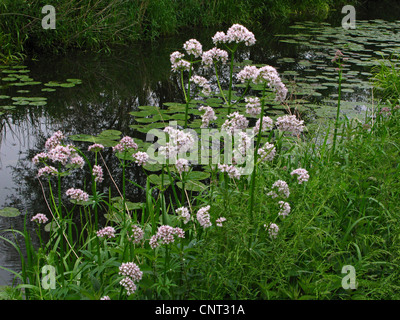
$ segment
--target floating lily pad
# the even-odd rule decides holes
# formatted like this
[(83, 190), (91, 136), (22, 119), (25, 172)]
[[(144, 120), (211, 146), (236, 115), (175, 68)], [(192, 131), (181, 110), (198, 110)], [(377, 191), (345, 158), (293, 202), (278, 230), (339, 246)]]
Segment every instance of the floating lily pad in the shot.
[(0, 216), (5, 217), (16, 217), (20, 215), (22, 213), (16, 208), (10, 207), (6, 207), (2, 209), (0, 209)]

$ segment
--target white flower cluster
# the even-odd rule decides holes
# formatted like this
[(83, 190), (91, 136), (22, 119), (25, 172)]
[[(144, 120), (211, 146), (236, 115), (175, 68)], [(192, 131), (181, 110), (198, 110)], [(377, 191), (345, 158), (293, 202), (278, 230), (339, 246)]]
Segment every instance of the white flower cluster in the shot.
[(210, 220), (210, 215), (209, 213), (210, 207), (209, 205), (199, 209), (196, 215), (197, 220), (204, 229), (210, 227), (212, 224)]
[(280, 210), (278, 214), (280, 216), (286, 217), (290, 212), (291, 210), (290, 204), (288, 202), (280, 201), (278, 202), (280, 206)]
[(129, 295), (134, 294), (137, 289), (137, 285), (136, 287), (135, 281), (137, 282), (141, 280), (143, 275), (143, 273), (140, 269), (136, 264), (132, 262), (127, 262), (129, 263), (122, 263), (120, 267), (119, 268), (119, 274), (125, 277), (119, 282), (121, 286), (123, 286), (127, 291), (127, 295)]
[[(270, 117), (266, 116), (263, 116), (262, 119), (262, 123), (261, 132), (265, 132), (272, 129), (273, 127), (273, 121)], [(260, 125), (260, 120), (259, 118), (256, 122), (256, 123), (253, 130), (254, 130), (254, 134), (258, 134), (259, 133)]]
[(165, 156), (167, 158), (173, 158), (180, 154), (191, 151), (195, 144), (195, 139), (193, 135), (189, 132), (185, 132), (185, 131), (168, 126), (163, 131), (169, 134), (169, 141), (164, 146), (160, 146), (158, 150), (160, 154)]
[(230, 178), (240, 179), (241, 175), (241, 170), (233, 165), (222, 164), (218, 164), (218, 168), (222, 173), (226, 172)]
[(183, 59), (184, 55), (178, 51), (174, 51), (170, 56), (170, 59), (172, 67), (172, 71), (175, 72), (181, 71), (186, 71), (190, 69), (190, 62), (187, 62), (189, 61)]
[(202, 54), (202, 46), (200, 42), (198, 40), (194, 39), (190, 39), (184, 43), (183, 48), (186, 50), (187, 54), (192, 55), (196, 58), (201, 56)]
[(260, 157), (261, 161), (272, 161), (275, 156), (276, 152), (276, 149), (274, 145), (267, 142), (266, 142), (263, 147), (259, 148), (258, 150), (258, 154)]
[(188, 160), (183, 158), (180, 158), (176, 160), (175, 167), (176, 168), (178, 173), (181, 174), (184, 172), (188, 172), (190, 168), (190, 165)]
[(222, 124), (221, 129), (233, 135), (235, 130), (242, 130), (247, 128), (249, 123), (249, 122), (245, 116), (238, 114), (240, 113), (236, 111), (228, 115), (227, 116), (228, 119)]
[(247, 46), (251, 46), (255, 44), (256, 40), (253, 33), (251, 32), (246, 28), (242, 25), (238, 24), (234, 24), (228, 29), (226, 34), (223, 32), (217, 32), (212, 38), (214, 44), (223, 43), (243, 43)]
[(110, 226), (107, 226), (97, 231), (97, 236), (101, 238), (107, 237), (108, 238), (114, 238), (115, 236), (115, 232), (116, 232), (114, 228)]
[(217, 62), (221, 62), (222, 64), (226, 64), (228, 59), (228, 55), (227, 51), (215, 47), (211, 49), (202, 53), (202, 64), (206, 67), (212, 67), (213, 64)]
[(298, 120), (295, 115), (283, 115), (285, 116), (278, 117), (276, 123), (277, 126), (279, 130), (289, 132), (297, 136), (301, 134), (303, 132), (304, 128), (304, 120)]
[(195, 75), (190, 78), (190, 81), (194, 83), (200, 87), (201, 89), (202, 87), (202, 93), (207, 96), (209, 96), (211, 93), (211, 87), (207, 79), (201, 76)]
[(215, 112), (212, 107), (208, 106), (200, 106), (199, 111), (205, 111), (205, 112), (202, 117), (202, 123), (201, 128), (207, 128), (211, 122), (217, 119)]
[(269, 234), (271, 238), (276, 238), (278, 234), (279, 230), (278, 224), (277, 226), (275, 223), (271, 223), (268, 225), (264, 224), (264, 226), (266, 230)]
[(175, 211), (178, 215), (180, 220), (181, 219), (182, 219), (184, 224), (187, 224), (190, 220), (191, 216), (189, 211), (188, 208), (184, 207), (179, 207), (181, 208), (177, 208)]
[(300, 168), (293, 170), (291, 173), (291, 175), (298, 175), (298, 184), (302, 184), (303, 182), (307, 182), (310, 176), (309, 175), (307, 170), (302, 168)]
[(184, 238), (185, 237), (185, 233), (182, 229), (178, 227), (174, 228), (168, 225), (161, 225), (163, 226), (159, 226), (156, 234), (152, 236), (149, 242), (151, 248), (154, 249), (160, 245), (160, 241), (158, 240), (161, 240), (161, 244), (169, 244), (174, 242), (175, 240), (174, 236), (176, 236), (180, 238)]
[(256, 116), (260, 114), (261, 110), (261, 106), (260, 99), (257, 97), (245, 97), (246, 107), (246, 113), (250, 114), (252, 116)]
[(271, 196), (273, 198), (280, 196), (287, 198), (289, 197), (290, 193), (288, 185), (285, 181), (281, 180), (277, 180), (272, 186), (272, 189), (276, 189), (277, 192), (273, 191), (270, 191), (267, 195)]

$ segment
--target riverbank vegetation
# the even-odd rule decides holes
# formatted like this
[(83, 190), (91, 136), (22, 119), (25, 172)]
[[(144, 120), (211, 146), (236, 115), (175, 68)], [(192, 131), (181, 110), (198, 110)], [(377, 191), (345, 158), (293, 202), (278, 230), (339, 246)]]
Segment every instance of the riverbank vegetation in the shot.
[[(33, 163), (38, 166), (38, 177), (49, 212), (25, 216), (25, 231), (13, 231), (19, 243), (3, 238), (21, 253), (22, 272), (15, 274), (16, 284), (1, 293), (5, 298), (49, 299), (399, 299), (399, 198), (400, 108), (397, 103), (382, 102), (366, 112), (365, 121), (351, 120), (341, 115), (338, 102), (336, 119), (308, 131), (297, 110), (288, 108), (289, 92), (273, 66), (255, 66), (249, 61), (238, 61), (237, 52), (244, 46), (252, 46), (257, 42), (252, 33), (240, 25), (234, 25), (225, 33), (217, 32), (212, 40), (216, 47), (206, 50), (195, 38), (185, 42), (182, 50), (171, 53), (172, 72), (179, 74), (185, 101), (166, 103), (166, 109), (144, 106), (130, 114), (149, 128), (156, 118), (175, 122), (176, 127), (166, 125), (159, 131), (151, 131), (158, 136), (158, 149), (115, 130), (107, 130), (96, 136), (78, 135), (67, 137), (59, 130), (46, 141), (42, 152), (33, 157)], [(180, 155), (192, 152), (196, 136), (204, 129), (220, 129), (229, 135), (217, 138), (226, 151), (230, 145), (229, 134), (240, 142), (233, 145), (234, 164), (218, 163), (197, 166)], [(121, 184), (101, 188), (105, 175), (114, 175), (102, 160), (106, 148), (111, 148), (121, 168)], [(62, 191), (60, 181), (75, 171), (87, 172), (77, 186)], [(147, 177), (145, 186), (126, 178), (126, 171), (140, 167)], [(127, 188), (136, 188), (145, 194), (141, 203), (130, 202), (126, 195)], [(344, 54), (338, 50), (332, 62), (338, 65), (339, 102)], [(281, 105), (289, 114), (270, 118), (266, 113), (271, 105)], [(356, 273), (353, 281), (345, 280), (344, 266), (353, 266)], [(36, 224), (38, 248), (34, 246), (27, 224)], [(202, 76), (205, 69), (211, 70), (215, 76), (211, 82)], [(150, 163), (153, 156), (160, 157), (166, 162)], [(75, 141), (86, 142), (85, 148), (74, 147)], [(111, 187), (115, 187), (119, 194), (111, 195)], [(27, 248), (27, 256), (21, 251), (22, 246)]]
[(42, 12), (42, 8), (49, 3), (43, 0), (5, 0), (0, 3), (0, 39), (1, 45), (0, 58), (3, 62), (21, 59), (27, 54), (34, 52), (58, 52), (73, 48), (79, 48), (85, 50), (108, 51), (115, 45), (126, 45), (138, 40), (149, 40), (164, 36), (174, 35), (188, 28), (228, 26), (234, 23), (245, 23), (250, 27), (265, 26), (267, 21), (272, 24), (276, 21), (289, 23), (294, 19), (301, 19), (324, 20), (332, 9), (339, 10), (343, 4), (352, 4), (347, 1), (319, 0), (315, 1), (308, 0), (296, 1), (291, 0), (279, 1), (274, 0), (264, 1), (243, 1), (223, 0), (208, 1), (192, 0), (188, 1), (160, 0), (130, 1), (126, 0), (98, 1), (79, 0), (69, 1), (58, 1), (54, 6), (56, 10), (56, 30), (43, 30), (41, 22), (45, 16)]

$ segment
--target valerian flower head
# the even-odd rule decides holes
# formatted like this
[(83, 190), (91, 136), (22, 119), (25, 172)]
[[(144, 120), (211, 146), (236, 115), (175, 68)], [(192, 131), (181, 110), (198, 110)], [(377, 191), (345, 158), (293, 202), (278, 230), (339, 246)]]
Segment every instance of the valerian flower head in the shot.
[(86, 201), (89, 199), (89, 195), (87, 193), (80, 189), (71, 188), (66, 191), (66, 195), (71, 198), (70, 199), (78, 201)]
[(211, 122), (217, 119), (215, 112), (212, 107), (208, 106), (200, 106), (199, 111), (205, 111), (205, 112), (202, 116), (202, 123), (201, 128), (207, 128)]
[(228, 52), (224, 50), (215, 47), (211, 49), (202, 53), (202, 64), (206, 67), (212, 67), (214, 63), (219, 62), (223, 63), (221, 64), (226, 64), (228, 59)]
[(174, 51), (170, 56), (171, 66), (173, 72), (184, 71), (186, 71), (190, 69), (190, 62), (187, 61), (183, 59), (184, 55), (178, 51)]
[(196, 58), (201, 56), (203, 51), (202, 50), (202, 46), (200, 42), (198, 40), (194, 39), (190, 39), (184, 43), (183, 48), (186, 50), (187, 54), (192, 55)]
[(114, 228), (110, 226), (107, 226), (97, 231), (97, 233), (96, 233), (99, 238), (106, 238), (104, 237), (110, 238), (114, 238), (115, 236), (115, 232), (116, 232)]
[(300, 168), (293, 170), (291, 173), (291, 175), (297, 175), (298, 177), (298, 184), (302, 184), (303, 182), (307, 182), (309, 178), (309, 175), (307, 170), (302, 168)]
[(269, 192), (267, 195), (272, 196), (270, 197), (275, 198), (279, 196), (286, 198), (288, 198), (290, 194), (289, 188), (287, 183), (285, 181), (281, 180), (277, 180), (272, 186), (273, 191)]
[(276, 238), (278, 234), (279, 230), (278, 224), (277, 226), (275, 223), (271, 223), (268, 225), (264, 224), (264, 226), (266, 230), (269, 234), (271, 238)]
[(297, 136), (300, 135), (303, 131), (305, 127), (303, 124), (305, 120), (298, 120), (295, 115), (283, 115), (285, 116), (278, 117), (276, 123), (277, 126), (280, 131), (284, 131), (289, 132)]
[(188, 208), (184, 207), (179, 207), (181, 208), (177, 208), (175, 211), (178, 215), (179, 219), (182, 219), (185, 225), (186, 224), (190, 221), (191, 216)]
[(146, 165), (149, 160), (149, 155), (145, 152), (143, 152), (139, 151), (135, 153), (131, 156), (135, 159), (135, 163), (142, 166)]
[(127, 136), (124, 136), (117, 145), (113, 147), (113, 151), (124, 152), (130, 150), (128, 149), (133, 149), (137, 150), (138, 148), (138, 146), (131, 137)]
[(209, 213), (210, 207), (209, 205), (199, 209), (196, 215), (197, 220), (204, 229), (210, 227), (212, 224), (210, 220), (210, 215)]
[(48, 218), (44, 215), (45, 214), (39, 213), (37, 214), (31, 218), (31, 221), (37, 222), (39, 224), (43, 224), (47, 222), (48, 220)]

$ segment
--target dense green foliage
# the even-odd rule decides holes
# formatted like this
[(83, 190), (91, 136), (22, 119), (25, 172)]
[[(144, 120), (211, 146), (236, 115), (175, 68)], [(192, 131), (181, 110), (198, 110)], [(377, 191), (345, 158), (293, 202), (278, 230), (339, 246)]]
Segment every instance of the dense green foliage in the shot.
[(295, 1), (291, 0), (274, 0), (264, 1), (244, 0), (240, 1), (226, 0), (205, 1), (195, 0), (148, 0), (140, 1), (122, 0), (100, 1), (78, 0), (58, 0), (51, 3), (56, 8), (56, 30), (44, 30), (41, 25), (41, 21), (45, 15), (40, 12), (43, 6), (49, 4), (46, 0), (3, 0), (0, 4), (0, 40), (1, 44), (0, 58), (4, 61), (21, 58), (21, 54), (34, 51), (56, 51), (74, 47), (101, 51), (109, 50), (111, 46), (118, 44), (127, 44), (135, 40), (152, 39), (162, 36), (174, 34), (181, 31), (185, 28), (224, 25), (229, 25), (233, 23), (245, 23), (249, 28), (275, 21), (289, 21), (294, 18), (299, 19), (325, 19), (331, 8), (340, 8), (347, 1), (320, 0), (316, 1), (310, 0)]

